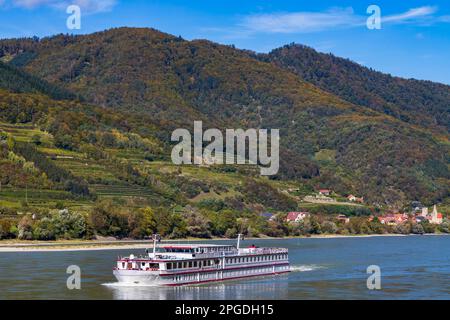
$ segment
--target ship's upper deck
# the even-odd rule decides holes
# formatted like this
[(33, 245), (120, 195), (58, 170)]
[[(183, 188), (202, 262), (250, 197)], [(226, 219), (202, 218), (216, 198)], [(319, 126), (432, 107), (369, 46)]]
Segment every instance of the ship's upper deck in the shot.
[(217, 252), (224, 253), (233, 252), (237, 251), (236, 247), (229, 245), (225, 245), (203, 244), (177, 244), (173, 245), (166, 245), (158, 246), (157, 249), (158, 252), (173, 253), (195, 253), (199, 254), (208, 253), (219, 253)]
[(254, 255), (277, 254), (287, 253), (289, 249), (281, 248), (268, 248), (252, 246), (245, 248), (237, 248), (231, 245), (196, 244), (164, 244), (156, 247), (156, 251), (154, 252), (147, 249), (147, 256), (140, 256), (131, 258), (156, 260), (160, 261), (165, 260), (169, 261), (174, 260), (196, 259), (211, 258), (217, 258), (221, 257)]

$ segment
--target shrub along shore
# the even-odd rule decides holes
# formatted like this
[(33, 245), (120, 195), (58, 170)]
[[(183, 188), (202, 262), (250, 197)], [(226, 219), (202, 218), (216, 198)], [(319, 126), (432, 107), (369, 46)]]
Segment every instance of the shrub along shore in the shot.
[(267, 237), (278, 237), (336, 235), (342, 236), (355, 235), (416, 234), (449, 233), (449, 221), (445, 218), (443, 223), (439, 225), (431, 224), (427, 221), (417, 223), (412, 220), (393, 226), (381, 223), (377, 218), (369, 219), (369, 215), (359, 215), (351, 216), (347, 222), (338, 220), (336, 215), (330, 214), (316, 213), (297, 223), (286, 223), (285, 213), (280, 213), (269, 219), (256, 213), (227, 210), (213, 211), (209, 208), (196, 208), (188, 205), (177, 210), (162, 207), (156, 209), (149, 207), (137, 209), (118, 206), (112, 201), (100, 201), (88, 212), (81, 212), (71, 209), (56, 209), (52, 210), (36, 209), (28, 213), (5, 216), (5, 212), (0, 215), (0, 239), (35, 240), (45, 241), (82, 239), (87, 240), (101, 239), (107, 237), (114, 239), (148, 239), (153, 233), (158, 233), (165, 239), (180, 239), (193, 238), (197, 239), (236, 238), (237, 234), (241, 233), (248, 237), (262, 238)]

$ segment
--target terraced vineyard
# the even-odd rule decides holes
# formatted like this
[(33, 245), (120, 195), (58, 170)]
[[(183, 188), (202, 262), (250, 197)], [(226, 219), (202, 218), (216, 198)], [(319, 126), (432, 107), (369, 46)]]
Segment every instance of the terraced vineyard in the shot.
[(14, 136), (15, 140), (25, 142), (31, 142), (34, 136), (39, 136), (43, 143), (51, 143), (53, 139), (51, 135), (40, 130), (31, 125), (19, 124), (21, 125), (13, 124), (9, 124), (0, 122), (0, 130), (10, 134)]

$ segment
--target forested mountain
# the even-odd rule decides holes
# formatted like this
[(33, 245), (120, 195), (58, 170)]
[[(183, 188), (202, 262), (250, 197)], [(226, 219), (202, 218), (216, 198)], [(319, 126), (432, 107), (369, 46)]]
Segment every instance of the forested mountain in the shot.
[(6, 64), (0, 61), (0, 88), (19, 93), (41, 93), (49, 96), (55, 99), (75, 99), (76, 95), (71, 93), (64, 89), (62, 89), (55, 85), (52, 85), (36, 76), (33, 76), (11, 65)]
[[(162, 145), (168, 145), (170, 131), (180, 126), (191, 130), (194, 120), (203, 120), (206, 127), (231, 128), (279, 128), (281, 135), (281, 172), (275, 179), (291, 180), (311, 186), (331, 188), (341, 193), (356, 193), (362, 195), (372, 204), (391, 205), (416, 200), (433, 203), (448, 198), (450, 180), (448, 131), (438, 128), (448, 126), (448, 86), (384, 76), (332, 57), (300, 62), (276, 52), (264, 57), (204, 40), (187, 41), (152, 29), (118, 28), (89, 35), (73, 36), (60, 35), (42, 39), (16, 39), (0, 41), (0, 52), (13, 65), (21, 67), (25, 72), (84, 97), (89, 104), (113, 109), (115, 117), (122, 117), (119, 130), (147, 132)], [(52, 129), (60, 144), (77, 152), (87, 144), (102, 144), (87, 133), (82, 107), (77, 114), (63, 113), (59, 116), (61, 130)], [(129, 117), (142, 115), (153, 127), (147, 131), (141, 125), (137, 131)], [(326, 59), (337, 60), (336, 66), (348, 66), (343, 78)], [(320, 76), (328, 69), (330, 82)], [(168, 157), (168, 148), (160, 155)], [(6, 102), (2, 113), (9, 109)], [(9, 115), (9, 121), (14, 121), (14, 117)], [(307, 65), (303, 74), (303, 62)]]
[(264, 61), (270, 61), (286, 69), (295, 73), (302, 79), (311, 83), (348, 101), (392, 116), (403, 121), (436, 130), (450, 130), (450, 86), (429, 81), (421, 81), (413, 79), (405, 79), (381, 73), (360, 65), (349, 60), (337, 57), (331, 54), (320, 53), (309, 47), (296, 44), (291, 44), (274, 50), (267, 55), (263, 54), (258, 57)]

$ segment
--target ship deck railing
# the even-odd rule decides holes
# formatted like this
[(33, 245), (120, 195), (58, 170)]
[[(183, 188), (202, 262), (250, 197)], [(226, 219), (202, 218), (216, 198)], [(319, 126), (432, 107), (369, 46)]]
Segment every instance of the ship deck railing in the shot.
[(249, 248), (243, 248), (239, 249), (240, 254), (241, 253), (252, 254), (273, 254), (288, 253), (288, 249), (286, 248), (262, 248), (254, 247), (256, 248), (251, 247)]
[[(188, 260), (192, 259), (213, 258), (218, 258), (232, 256), (236, 256), (244, 254), (248, 255), (259, 254), (279, 254), (288, 253), (288, 249), (284, 248), (265, 248), (251, 247), (249, 248), (242, 248), (231, 251), (223, 252), (216, 252), (198, 253), (179, 255), (168, 254), (163, 252), (156, 252), (155, 257), (151, 256), (154, 254), (146, 255), (142, 255), (134, 256), (134, 259), (141, 260), (150, 260), (154, 259), (163, 260)], [(129, 259), (129, 257), (119, 257), (120, 260), (125, 259)]]

